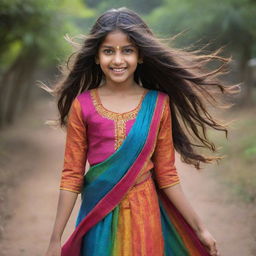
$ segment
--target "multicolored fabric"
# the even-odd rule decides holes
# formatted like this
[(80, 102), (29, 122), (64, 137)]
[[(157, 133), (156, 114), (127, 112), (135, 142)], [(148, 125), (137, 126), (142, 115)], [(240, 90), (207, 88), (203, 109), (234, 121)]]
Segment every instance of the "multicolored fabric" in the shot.
[[(140, 99), (140, 103), (133, 110), (123, 113), (117, 113), (107, 109), (102, 104), (97, 92), (98, 88), (85, 91), (76, 97), (73, 102), (68, 116), (67, 125), (66, 145), (65, 150), (63, 171), (61, 176), (60, 189), (72, 191), (78, 193), (82, 193), (85, 170), (85, 164), (87, 160), (89, 165), (93, 166), (102, 162), (115, 153), (119, 146), (120, 142), (126, 138), (135, 122), (139, 109), (148, 89)], [(152, 157), (148, 157), (145, 163), (145, 168), (141, 171), (139, 178), (148, 174), (150, 170), (154, 169), (154, 175), (159, 188), (164, 188), (179, 183), (179, 177), (175, 165), (175, 158), (172, 135), (171, 118), (169, 103), (169, 96), (163, 92), (159, 92), (164, 98), (163, 102), (160, 125)]]
[[(134, 256), (145, 255), (149, 256), (158, 255), (209, 255), (201, 244), (192, 230), (177, 210), (171, 203), (165, 195), (162, 190), (156, 187), (154, 181), (150, 178), (141, 184), (134, 184), (138, 175), (145, 167), (145, 163), (152, 154), (156, 141), (164, 104), (164, 94), (152, 90), (148, 92), (143, 101), (135, 122), (126, 138), (118, 150), (112, 155), (104, 161), (91, 167), (85, 177), (84, 185), (82, 193), (82, 202), (77, 221), (76, 229), (62, 248), (62, 256), (69, 256), (99, 255), (109, 256), (116, 255), (120, 256), (127, 255)], [(148, 219), (149, 224), (142, 228), (148, 227), (144, 235), (135, 239), (136, 233), (132, 230), (141, 227), (135, 223), (129, 223), (129, 214), (126, 214), (125, 201), (135, 193), (138, 197), (140, 189), (148, 195), (148, 200), (146, 203), (143, 196), (144, 211), (140, 212), (133, 211), (134, 219), (141, 220), (136, 223), (141, 222), (143, 217)], [(152, 208), (152, 217), (147, 215), (146, 210)], [(159, 236), (158, 241), (152, 234), (156, 232)], [(129, 242), (123, 240), (124, 236)], [(154, 248), (157, 243), (159, 248)], [(140, 205), (138, 202), (133, 205)]]

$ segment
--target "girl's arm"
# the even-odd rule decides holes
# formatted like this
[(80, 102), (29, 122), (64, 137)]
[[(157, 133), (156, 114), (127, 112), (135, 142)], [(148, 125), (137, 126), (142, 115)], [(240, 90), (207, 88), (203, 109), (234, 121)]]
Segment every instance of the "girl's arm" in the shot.
[(215, 256), (219, 255), (219, 254), (216, 247), (216, 241), (212, 236), (203, 223), (190, 204), (185, 195), (180, 184), (178, 184), (165, 188), (163, 188), (163, 190), (167, 196), (172, 202), (179, 211), (181, 213), (188, 223), (196, 233), (201, 242), (208, 248), (210, 255)]
[(64, 190), (60, 190), (59, 195), (57, 210), (55, 221), (50, 241), (50, 243), (59, 242), (61, 241), (61, 238), (64, 230), (69, 219), (75, 204), (78, 194), (70, 191)]
[(69, 219), (74, 206), (77, 198), (78, 194), (73, 192), (64, 190), (60, 190), (58, 203), (56, 216), (54, 225), (49, 244), (47, 251), (45, 256), (61, 256), (61, 238), (64, 230)]
[(64, 230), (74, 207), (78, 194), (82, 191), (86, 160), (87, 158), (87, 147), (86, 130), (86, 126), (84, 122), (82, 113), (81, 106), (77, 98), (73, 102), (68, 116), (67, 129), (66, 144), (65, 149), (64, 164), (61, 177), (59, 197), (56, 216), (54, 225), (51, 237), (49, 246), (47, 251), (46, 256), (61, 256), (61, 238)]
[(194, 230), (194, 231), (198, 233), (201, 232), (206, 229), (204, 225), (199, 217), (193, 209), (186, 197), (184, 193), (180, 184), (181, 183), (165, 188), (163, 188), (163, 190), (168, 197), (173, 203), (187, 221)]

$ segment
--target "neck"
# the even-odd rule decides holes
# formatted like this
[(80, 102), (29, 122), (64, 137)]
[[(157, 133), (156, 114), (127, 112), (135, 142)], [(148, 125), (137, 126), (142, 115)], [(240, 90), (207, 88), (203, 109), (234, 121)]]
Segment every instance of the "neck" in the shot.
[(134, 90), (134, 88), (138, 87), (138, 85), (132, 78), (132, 80), (124, 82), (125, 83), (115, 83), (111, 81), (107, 81), (102, 85), (112, 91), (117, 92), (124, 92), (132, 90), (130, 89)]

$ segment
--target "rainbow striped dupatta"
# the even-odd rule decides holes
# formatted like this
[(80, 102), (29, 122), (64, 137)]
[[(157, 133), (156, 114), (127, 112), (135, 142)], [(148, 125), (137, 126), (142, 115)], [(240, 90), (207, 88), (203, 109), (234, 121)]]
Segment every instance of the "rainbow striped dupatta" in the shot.
[[(137, 177), (146, 162), (151, 155), (155, 145), (159, 125), (164, 104), (164, 94), (158, 92), (154, 90), (150, 90), (145, 96), (135, 122), (132, 127), (129, 133), (118, 150), (104, 161), (91, 167), (85, 177), (84, 188), (81, 195), (82, 201), (79, 213), (77, 219), (76, 228), (72, 234), (63, 246), (61, 256), (110, 256), (115, 255), (115, 250), (113, 246), (114, 239), (112, 234), (116, 232), (119, 209), (118, 205), (127, 193), (134, 185)], [(191, 228), (185, 220), (174, 206), (161, 190), (158, 190), (159, 203), (161, 211), (162, 228), (165, 242), (165, 255), (176, 255), (180, 256), (187, 255), (209, 255), (199, 241)], [(97, 234), (100, 234), (100, 243), (94, 240)]]

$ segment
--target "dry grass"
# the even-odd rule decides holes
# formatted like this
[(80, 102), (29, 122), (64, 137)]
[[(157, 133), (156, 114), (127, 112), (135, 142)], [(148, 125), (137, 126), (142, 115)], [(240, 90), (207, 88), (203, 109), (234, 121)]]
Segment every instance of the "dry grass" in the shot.
[(234, 122), (231, 126), (228, 140), (225, 139), (224, 136), (213, 132), (210, 135), (217, 144), (221, 146), (220, 152), (226, 156), (221, 162), (217, 169), (216, 175), (220, 182), (225, 183), (234, 194), (239, 197), (248, 202), (256, 202), (256, 109), (253, 107), (244, 109), (238, 110), (227, 113), (225, 117), (226, 120), (234, 120)]

